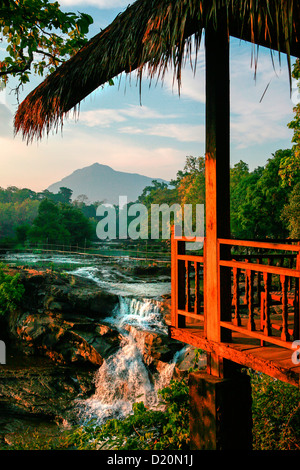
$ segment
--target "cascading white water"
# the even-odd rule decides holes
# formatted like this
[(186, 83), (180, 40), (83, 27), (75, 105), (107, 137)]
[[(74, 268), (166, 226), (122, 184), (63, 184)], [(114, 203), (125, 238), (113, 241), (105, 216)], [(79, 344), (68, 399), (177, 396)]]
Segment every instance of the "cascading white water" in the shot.
[(129, 297), (119, 296), (119, 305), (116, 306), (112, 317), (105, 320), (121, 328), (125, 325), (133, 325), (145, 329), (153, 330), (167, 333), (167, 329), (161, 311), (162, 302), (158, 300), (146, 298), (138, 299)]
[(141, 336), (129, 333), (120, 349), (113, 355), (108, 358), (99, 369), (95, 378), (95, 394), (87, 400), (79, 402), (79, 418), (82, 424), (89, 422), (92, 418), (99, 425), (112, 418), (122, 418), (132, 412), (132, 406), (134, 402), (143, 401), (146, 406), (153, 408), (159, 406), (158, 394), (158, 390), (168, 384), (172, 377), (176, 360), (176, 353), (172, 362), (164, 364), (158, 375), (150, 377), (149, 373), (142, 359), (143, 341)]
[[(108, 419), (124, 417), (132, 412), (132, 404), (138, 401), (143, 401), (147, 407), (153, 408), (159, 406), (158, 391), (169, 383), (172, 377), (177, 357), (177, 352), (172, 361), (161, 366), (160, 371), (154, 375), (150, 375), (148, 369), (143, 361), (144, 343), (144, 335), (138, 334), (138, 330), (151, 327), (152, 331), (163, 330), (164, 325), (160, 308), (161, 302), (150, 299), (137, 299), (119, 296), (119, 305), (114, 317), (105, 319), (118, 328), (124, 337), (123, 343), (117, 352), (104, 361), (95, 376), (95, 394), (87, 400), (79, 402), (78, 413), (80, 421), (84, 424), (92, 419), (101, 424)], [(135, 328), (127, 329), (126, 325), (135, 325)]]

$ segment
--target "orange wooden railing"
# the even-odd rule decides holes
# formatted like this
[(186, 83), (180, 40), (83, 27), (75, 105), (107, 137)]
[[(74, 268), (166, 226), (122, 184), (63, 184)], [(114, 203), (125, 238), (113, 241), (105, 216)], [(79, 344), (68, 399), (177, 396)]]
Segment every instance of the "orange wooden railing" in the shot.
[[(172, 298), (171, 321), (172, 325), (178, 328), (186, 326), (186, 319), (192, 319), (204, 322), (204, 302), (203, 289), (200, 288), (204, 281), (204, 274), (203, 270), (204, 264), (204, 255), (194, 255), (186, 253), (186, 243), (192, 241), (184, 237), (174, 239), (174, 235), (172, 232), (171, 243), (171, 270)], [(194, 238), (192, 242), (203, 241), (203, 239)]]
[[(231, 281), (231, 320), (225, 321), (219, 321), (219, 327), (259, 339), (262, 345), (270, 343), (287, 348), (292, 348), (292, 341), (300, 339), (299, 302), (300, 255), (300, 246), (286, 243), (276, 243), (226, 239), (218, 239), (219, 265), (219, 270), (226, 269)], [(205, 309), (205, 248), (202, 253), (188, 254), (185, 248), (186, 242), (192, 240), (184, 238), (176, 239), (172, 236), (171, 249), (172, 271), (172, 311), (171, 324), (177, 328), (203, 326), (204, 332), (207, 313)], [(230, 249), (230, 256), (223, 260), (222, 255), (224, 245)]]

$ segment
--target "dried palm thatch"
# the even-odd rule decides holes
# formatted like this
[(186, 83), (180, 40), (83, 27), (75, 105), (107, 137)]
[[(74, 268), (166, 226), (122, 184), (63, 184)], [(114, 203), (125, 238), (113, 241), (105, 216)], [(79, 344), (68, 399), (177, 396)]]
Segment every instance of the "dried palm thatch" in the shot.
[(173, 68), (175, 77), (180, 87), (181, 68), (187, 59), (191, 61), (192, 53), (199, 50), (203, 30), (210, 24), (217, 29), (221, 16), (227, 23), (228, 35), (286, 53), (289, 65), (291, 56), (299, 56), (300, 30), (300, 6), (298, 0), (137, 0), (113, 21), (109, 26), (94, 37), (73, 57), (61, 66), (28, 95), (18, 108), (15, 118), (15, 133), (21, 132), (26, 141), (41, 137), (52, 129), (58, 129), (67, 113), (72, 109), (77, 110), (80, 102), (93, 91), (113, 78), (124, 72), (128, 74), (135, 70), (140, 80), (144, 72), (151, 78), (156, 77), (162, 78), (169, 67)]

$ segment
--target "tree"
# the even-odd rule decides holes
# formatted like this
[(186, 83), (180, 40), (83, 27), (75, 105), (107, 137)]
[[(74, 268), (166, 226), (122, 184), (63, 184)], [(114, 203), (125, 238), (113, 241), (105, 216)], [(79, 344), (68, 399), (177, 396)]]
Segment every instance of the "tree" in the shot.
[(45, 198), (39, 205), (38, 215), (34, 221), (28, 235), (31, 240), (35, 242), (41, 241), (43, 242), (48, 241), (48, 243), (54, 244), (61, 243), (68, 240), (71, 234), (65, 228), (59, 208), (55, 203)]
[(205, 161), (204, 157), (198, 157), (188, 156), (186, 159), (186, 164), (185, 164), (183, 172), (179, 171), (177, 174), (176, 186), (179, 198), (180, 198), (181, 204), (193, 204), (193, 205), (205, 203)]
[(56, 196), (56, 200), (59, 202), (66, 204), (71, 204), (71, 199), (73, 191), (71, 189), (64, 187), (60, 187), (59, 191)]
[(287, 224), (289, 230), (289, 234), (291, 238), (300, 239), (300, 181), (295, 186), (293, 190), (290, 195), (288, 204), (285, 205), (282, 212), (282, 218)]
[(17, 306), (21, 300), (25, 290), (24, 286), (19, 282), (20, 275), (19, 273), (12, 275), (7, 273), (4, 265), (0, 263), (0, 316), (12, 312)]
[(284, 207), (288, 202), (290, 194), (297, 180), (296, 177), (290, 178), (291, 184), (287, 185), (282, 184), (282, 178), (280, 174), (280, 168), (283, 168), (284, 163), (294, 155), (291, 149), (285, 150), (278, 150), (268, 161), (265, 167), (259, 167), (249, 172), (247, 165), (243, 162), (239, 162), (231, 171), (231, 230), (233, 235), (238, 238), (285, 238), (288, 234), (287, 225), (281, 214)]
[(90, 241), (93, 237), (93, 229), (91, 224), (87, 218), (84, 215), (81, 210), (73, 206), (66, 204), (60, 204), (60, 211), (63, 223), (65, 230), (69, 232), (68, 240), (70, 244), (78, 244), (83, 247), (86, 241)]
[(93, 236), (93, 232), (92, 227), (88, 219), (84, 216), (80, 210), (75, 207), (68, 204), (58, 204), (48, 199), (43, 199), (39, 206), (38, 215), (34, 221), (28, 235), (31, 240), (35, 242), (43, 242), (47, 241), (51, 244), (79, 244), (83, 245), (85, 241), (90, 241)]
[(66, 13), (61, 10), (58, 2), (51, 2), (47, 0), (2, 0), (0, 7), (0, 32), (6, 47), (3, 51), (0, 63), (0, 78), (2, 87), (6, 85), (9, 76), (17, 77), (20, 86), (29, 81), (29, 77), (32, 71), (40, 76), (53, 71), (64, 61), (77, 52), (87, 41), (86, 36), (93, 21), (92, 17), (84, 13)]
[[(294, 131), (294, 133), (292, 141), (294, 144), (293, 148), (294, 154), (295, 159), (297, 159), (298, 165), (300, 160), (300, 99), (294, 108), (295, 115), (293, 120), (287, 126)], [(292, 75), (295, 80), (298, 80), (297, 89), (295, 94), (299, 95), (300, 91), (300, 59), (298, 58), (295, 63), (293, 69)]]

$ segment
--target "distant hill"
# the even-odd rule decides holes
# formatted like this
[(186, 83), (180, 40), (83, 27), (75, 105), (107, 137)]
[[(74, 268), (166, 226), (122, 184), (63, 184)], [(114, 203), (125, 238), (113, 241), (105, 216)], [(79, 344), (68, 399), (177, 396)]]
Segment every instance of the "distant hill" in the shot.
[(67, 187), (73, 191), (72, 198), (74, 200), (80, 195), (86, 195), (91, 203), (97, 201), (104, 201), (108, 203), (115, 204), (119, 204), (119, 196), (127, 196), (128, 202), (135, 201), (142, 192), (145, 187), (150, 185), (154, 179), (160, 182), (168, 182), (158, 178), (153, 178), (133, 173), (128, 173), (114, 170), (109, 166), (96, 163), (92, 165), (75, 171), (61, 180), (51, 185), (47, 188), (50, 192), (57, 193), (60, 187)]

